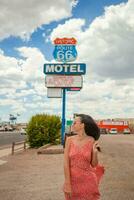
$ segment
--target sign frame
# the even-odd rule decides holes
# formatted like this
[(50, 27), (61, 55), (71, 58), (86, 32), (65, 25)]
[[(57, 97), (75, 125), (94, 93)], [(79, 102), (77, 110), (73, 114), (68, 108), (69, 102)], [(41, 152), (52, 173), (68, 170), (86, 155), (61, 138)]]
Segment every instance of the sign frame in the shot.
[(62, 76), (64, 75), (48, 75), (46, 76), (45, 77), (45, 84), (47, 88), (82, 88), (83, 86), (83, 77), (80, 75), (73, 75), (75, 76), (66, 75)]
[(60, 63), (48, 63), (44, 64), (44, 74), (50, 74), (57, 75), (55, 74), (70, 75), (81, 75), (86, 74), (86, 64), (84, 63), (68, 63), (70, 64), (66, 63), (68, 64), (64, 63), (62, 64)]
[[(47, 88), (47, 97), (50, 98), (62, 98), (62, 88)], [(56, 92), (57, 90), (57, 94)]]

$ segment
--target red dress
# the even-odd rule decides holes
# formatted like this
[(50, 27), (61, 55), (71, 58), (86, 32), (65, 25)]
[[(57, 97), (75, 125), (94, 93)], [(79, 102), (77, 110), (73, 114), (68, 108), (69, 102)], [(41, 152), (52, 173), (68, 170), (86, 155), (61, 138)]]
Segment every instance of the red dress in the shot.
[(104, 167), (99, 165), (96, 166), (98, 167), (93, 168), (90, 163), (91, 161), (91, 154), (93, 146), (93, 141), (90, 140), (85, 143), (82, 147), (80, 147), (72, 140), (71, 140), (69, 153), (70, 169), (70, 174), (71, 182), (72, 194), (70, 198), (65, 192), (65, 199), (68, 200), (99, 200), (100, 196), (98, 186), (100, 179), (104, 172)]

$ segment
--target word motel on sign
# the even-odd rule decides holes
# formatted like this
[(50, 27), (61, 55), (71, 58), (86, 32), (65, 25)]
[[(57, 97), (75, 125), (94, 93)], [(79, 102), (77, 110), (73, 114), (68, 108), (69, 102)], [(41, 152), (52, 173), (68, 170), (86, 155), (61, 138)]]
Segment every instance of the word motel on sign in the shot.
[(45, 64), (44, 67), (44, 73), (47, 74), (57, 74), (55, 73), (60, 74), (85, 74), (85, 64), (83, 63), (79, 63), (81, 64)]

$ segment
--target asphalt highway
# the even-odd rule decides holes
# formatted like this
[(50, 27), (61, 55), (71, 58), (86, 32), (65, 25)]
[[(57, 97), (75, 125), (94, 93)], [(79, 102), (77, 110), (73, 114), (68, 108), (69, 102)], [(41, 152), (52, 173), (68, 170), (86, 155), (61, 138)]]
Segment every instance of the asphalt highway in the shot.
[(14, 142), (20, 142), (25, 140), (26, 136), (27, 135), (20, 135), (22, 134), (18, 131), (12, 131), (14, 132), (11, 131), (9, 132), (0, 132), (0, 149), (4, 149), (2, 148), (7, 147), (11, 145), (13, 141)]

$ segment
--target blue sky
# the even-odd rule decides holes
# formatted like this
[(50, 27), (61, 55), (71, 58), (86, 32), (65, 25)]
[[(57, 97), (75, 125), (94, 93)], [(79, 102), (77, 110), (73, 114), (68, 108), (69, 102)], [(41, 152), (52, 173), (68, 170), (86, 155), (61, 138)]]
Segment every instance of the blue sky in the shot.
[(41, 1), (29, 0), (25, 3), (21, 0), (6, 3), (4, 0), (0, 0), (1, 10), (0, 21), (1, 23), (0, 38), (0, 116), (1, 120), (9, 120), (9, 114), (17, 115), (19, 113), (18, 121), (25, 122), (29, 120), (31, 116), (37, 113), (45, 113), (61, 115), (61, 109), (62, 103), (61, 99), (47, 99), (47, 89), (44, 82), (43, 64), (49, 62), (54, 62), (53, 53), (54, 48), (53, 41), (56, 37), (75, 37), (78, 43), (77, 45), (78, 57), (76, 61), (86, 63), (87, 67), (87, 73), (84, 77), (83, 89), (79, 92), (67, 92), (67, 107), (66, 114), (67, 118), (72, 118), (74, 112), (86, 113), (91, 115), (96, 118), (130, 118), (134, 117), (134, 108), (132, 100), (134, 97), (134, 91), (133, 87), (134, 81), (134, 71), (133, 66), (134, 62), (133, 53), (134, 49), (133, 45), (134, 23), (134, 0), (88, 0), (84, 1), (80, 0), (76, 1), (67, 0), (47, 1), (49, 0)]

